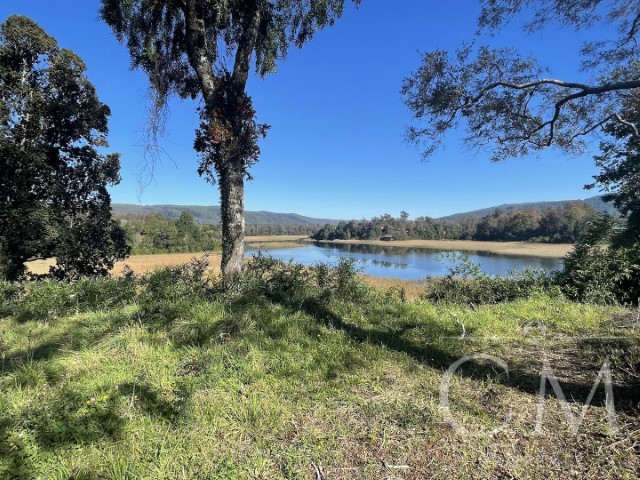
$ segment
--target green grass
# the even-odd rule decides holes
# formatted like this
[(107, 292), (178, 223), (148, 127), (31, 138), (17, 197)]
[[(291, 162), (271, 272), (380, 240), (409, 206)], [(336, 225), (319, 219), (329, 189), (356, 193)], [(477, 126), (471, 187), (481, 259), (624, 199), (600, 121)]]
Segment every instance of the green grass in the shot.
[[(415, 478), (635, 478), (640, 468), (637, 365), (640, 334), (632, 327), (635, 313), (615, 308), (584, 305), (542, 295), (525, 300), (476, 308), (424, 302), (404, 303), (390, 294), (370, 290), (357, 300), (306, 298), (302, 301), (270, 300), (254, 293), (241, 297), (175, 295), (172, 300), (144, 299), (144, 291), (128, 301), (103, 303), (95, 311), (73, 303), (74, 293), (66, 290), (59, 294), (71, 302), (68, 306), (58, 297), (51, 317), (40, 308), (2, 308), (7, 315), (0, 323), (1, 375), (0, 380), (0, 478), (105, 479), (317, 479), (316, 465), (328, 479)], [(543, 435), (533, 435), (541, 362), (545, 353), (554, 367), (568, 398), (575, 397), (574, 411), (579, 412), (605, 356), (612, 356), (620, 437), (608, 437), (600, 389), (578, 435), (572, 435), (556, 399), (548, 398)], [(439, 406), (439, 390), (445, 369), (461, 356), (476, 352), (497, 355), (509, 362), (510, 376), (500, 375), (500, 368), (478, 360), (466, 363), (454, 377), (449, 395), (455, 420), (476, 432), (499, 426), (510, 414), (512, 425), (506, 432), (478, 437), (461, 436), (446, 423)], [(617, 337), (607, 342), (598, 340), (602, 336)], [(23, 296), (22, 304), (36, 301)]]

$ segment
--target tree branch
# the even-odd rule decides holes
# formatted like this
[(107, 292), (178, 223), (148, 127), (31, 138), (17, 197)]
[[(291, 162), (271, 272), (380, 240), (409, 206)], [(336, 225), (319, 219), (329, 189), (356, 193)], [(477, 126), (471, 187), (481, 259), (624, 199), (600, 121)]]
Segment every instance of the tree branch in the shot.
[(517, 83), (505, 81), (500, 81), (494, 82), (484, 87), (478, 95), (470, 100), (469, 104), (477, 103), (486, 93), (499, 87), (503, 87), (518, 90), (523, 90), (544, 85), (553, 85), (565, 88), (582, 90), (567, 99), (569, 100), (589, 95), (594, 95), (604, 93), (611, 91), (626, 90), (636, 88), (640, 88), (640, 80), (634, 80), (621, 82), (617, 82), (596, 86), (591, 86), (586, 84), (574, 82), (567, 82), (555, 79), (542, 79), (524, 83)]
[(238, 91), (244, 91), (249, 75), (252, 54), (257, 40), (261, 17), (260, 0), (253, 0), (253, 10), (246, 20), (247, 24), (239, 41), (236, 53), (233, 74), (233, 82)]
[(636, 125), (624, 119), (621, 115), (615, 113), (614, 117), (618, 122), (623, 124), (629, 127), (633, 130), (636, 137), (640, 137), (640, 134)]
[(185, 11), (186, 11), (185, 22), (187, 45), (187, 52), (190, 64), (196, 73), (204, 100), (206, 104), (210, 104), (214, 98), (216, 81), (213, 72), (213, 64), (208, 55), (206, 46), (207, 42), (204, 21), (202, 17), (202, 5), (201, 0), (186, 0)]

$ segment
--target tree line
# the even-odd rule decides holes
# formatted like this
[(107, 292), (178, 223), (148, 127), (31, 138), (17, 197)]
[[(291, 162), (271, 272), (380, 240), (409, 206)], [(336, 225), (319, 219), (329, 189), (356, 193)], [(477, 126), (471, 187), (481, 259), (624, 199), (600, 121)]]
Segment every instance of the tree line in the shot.
[(261, 236), (284, 235), (310, 236), (316, 233), (323, 225), (311, 224), (247, 224), (245, 228), (247, 236)]
[(152, 214), (145, 216), (138, 216), (128, 215), (118, 219), (126, 234), (127, 242), (131, 249), (132, 254), (184, 253), (219, 250), (221, 246), (221, 228), (216, 225), (202, 225), (195, 222), (192, 215), (184, 211), (179, 218), (174, 220), (166, 218), (158, 214)]
[[(135, 215), (129, 214), (115, 217), (125, 234), (127, 244), (134, 255), (168, 253), (185, 253), (207, 251), (220, 251), (222, 244), (222, 230), (220, 225), (198, 224), (190, 213), (184, 211), (178, 219), (167, 218), (157, 213), (146, 215)], [(246, 230), (248, 235), (264, 236), (275, 235), (311, 235), (319, 229), (320, 225), (247, 225)]]
[(554, 207), (541, 210), (528, 209), (509, 211), (497, 209), (492, 213), (479, 218), (468, 217), (458, 221), (433, 219), (428, 217), (420, 217), (410, 221), (408, 212), (401, 212), (399, 219), (387, 214), (368, 220), (341, 222), (337, 225), (326, 225), (315, 232), (311, 237), (317, 240), (378, 240), (386, 235), (398, 240), (420, 239), (425, 240), (443, 240), (524, 241), (552, 243), (573, 243), (577, 241), (586, 225), (597, 217), (597, 211), (589, 205), (579, 202), (571, 202), (561, 207)]

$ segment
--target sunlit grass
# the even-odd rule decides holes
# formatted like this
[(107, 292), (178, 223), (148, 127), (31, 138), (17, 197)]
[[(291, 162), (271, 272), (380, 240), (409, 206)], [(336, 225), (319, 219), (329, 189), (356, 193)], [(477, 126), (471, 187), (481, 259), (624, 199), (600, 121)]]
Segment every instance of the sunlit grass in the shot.
[[(640, 464), (632, 446), (638, 429), (629, 410), (619, 410), (628, 439), (616, 444), (606, 436), (602, 405), (589, 410), (580, 438), (572, 437), (555, 400), (550, 399), (547, 435), (532, 437), (538, 387), (541, 337), (560, 369), (570, 364), (569, 372), (582, 372), (590, 383), (596, 378), (592, 369), (602, 352), (587, 351), (591, 358), (557, 343), (556, 337), (618, 333), (610, 318), (625, 313), (620, 309), (582, 305), (544, 296), (503, 304), (476, 307), (403, 301), (396, 291), (373, 290), (359, 301), (333, 300), (323, 304), (306, 303), (298, 307), (260, 297), (181, 299), (144, 309), (136, 303), (45, 318), (5, 317), (0, 323), (2, 374), (0, 381), (1, 434), (0, 478), (225, 478), (315, 478), (314, 464), (329, 478), (496, 478), (502, 470), (519, 478), (540, 478), (553, 466), (559, 473), (573, 468), (576, 478), (588, 474), (603, 478), (633, 478)], [(486, 430), (501, 424), (510, 413), (514, 427), (502, 435), (477, 438), (462, 437), (444, 422), (438, 398), (443, 372), (456, 358), (476, 351), (501, 356), (514, 368), (513, 378), (496, 377), (498, 367), (470, 361), (455, 378), (449, 395), (457, 421), (471, 429)], [(584, 455), (585, 450), (601, 449), (604, 461)], [(640, 339), (636, 331), (624, 331), (631, 338)]]

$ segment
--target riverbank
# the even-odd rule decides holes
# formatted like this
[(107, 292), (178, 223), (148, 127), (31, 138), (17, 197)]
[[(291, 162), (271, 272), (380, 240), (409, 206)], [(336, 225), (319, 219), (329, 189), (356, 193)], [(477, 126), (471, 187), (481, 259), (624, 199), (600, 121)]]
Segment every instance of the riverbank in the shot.
[[(110, 273), (118, 275), (122, 273), (125, 265), (129, 267), (137, 274), (144, 274), (159, 268), (184, 264), (189, 262), (194, 257), (200, 258), (205, 255), (205, 252), (193, 252), (189, 253), (166, 253), (152, 254), (132, 255), (125, 260), (117, 263)], [(291, 242), (289, 243), (295, 243), (307, 238), (307, 236), (285, 235), (279, 236), (246, 236), (246, 244), (253, 245)], [(31, 273), (42, 275), (48, 273), (50, 267), (55, 265), (55, 259), (42, 259), (25, 263)], [(216, 273), (220, 273), (221, 256), (219, 252), (209, 254), (210, 270)]]
[[(131, 256), (125, 260), (117, 263), (111, 271), (112, 275), (118, 276), (122, 274), (126, 266), (132, 270), (135, 274), (140, 275), (162, 268), (187, 264), (194, 258), (202, 258), (206, 253), (201, 251), (194, 253), (179, 253), (136, 255)], [(380, 290), (386, 290), (394, 288), (403, 290), (407, 299), (413, 300), (418, 298), (424, 293), (425, 287), (424, 282), (415, 282), (392, 278), (383, 278), (364, 275), (360, 275), (368, 284)], [(55, 263), (55, 259), (39, 260), (28, 263), (28, 267), (31, 272), (37, 274), (46, 274)], [(208, 256), (209, 265), (208, 272), (214, 275), (220, 275), (221, 254), (213, 253)]]
[[(562, 258), (573, 249), (574, 244), (553, 244), (518, 242), (501, 242), (458, 240), (415, 240), (393, 241), (367, 240), (325, 240), (318, 243), (337, 244), (370, 245), (394, 247), (415, 248), (421, 248), (435, 250), (452, 250), (482, 252), (488, 252), (502, 255), (531, 256), (549, 258)], [(316, 242), (311, 239), (306, 239), (305, 242)]]

